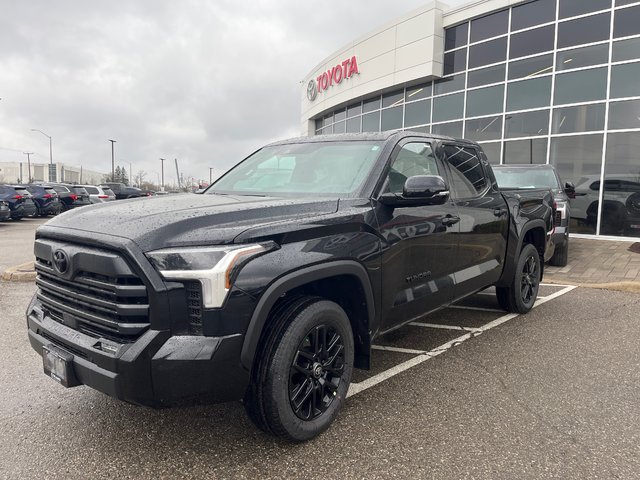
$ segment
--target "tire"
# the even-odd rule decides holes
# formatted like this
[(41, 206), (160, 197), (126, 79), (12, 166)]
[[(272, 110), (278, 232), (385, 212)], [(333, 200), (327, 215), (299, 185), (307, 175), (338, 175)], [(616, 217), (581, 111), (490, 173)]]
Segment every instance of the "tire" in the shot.
[(549, 264), (553, 266), (563, 267), (567, 265), (568, 260), (569, 244), (569, 237), (567, 237), (561, 246), (555, 250), (554, 254), (549, 260)]
[(525, 244), (522, 249), (518, 259), (512, 283), (509, 287), (496, 287), (496, 297), (501, 308), (513, 313), (526, 313), (531, 310), (535, 302), (539, 288), (541, 269), (541, 265), (540, 256), (536, 248), (530, 244)]
[(336, 303), (317, 297), (304, 296), (295, 298), (280, 305), (271, 316), (272, 327), (264, 339), (258, 352), (251, 383), (244, 400), (245, 408), (249, 417), (260, 429), (294, 442), (300, 442), (312, 439), (327, 429), (337, 416), (346, 398), (353, 369), (354, 345), (350, 322), (344, 310)]

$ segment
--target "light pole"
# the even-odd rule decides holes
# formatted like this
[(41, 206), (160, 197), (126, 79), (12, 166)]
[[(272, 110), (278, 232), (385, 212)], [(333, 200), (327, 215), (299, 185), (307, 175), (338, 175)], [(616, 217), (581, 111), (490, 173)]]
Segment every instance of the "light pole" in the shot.
[(161, 164), (161, 191), (164, 191), (164, 163), (165, 159), (164, 158), (160, 158)]
[(210, 179), (209, 185), (211, 185), (212, 181), (212, 173), (213, 167), (209, 167)]
[(50, 151), (50, 157), (49, 178), (49, 182), (53, 182), (57, 180), (58, 179), (54, 178), (53, 171), (52, 147), (52, 137), (44, 132), (38, 129), (31, 129), (31, 131), (35, 131), (40, 133), (47, 137), (48, 137), (49, 141)]
[(23, 152), (26, 156), (27, 154), (28, 164), (28, 182), (26, 183), (31, 183), (31, 172), (30, 155), (34, 153), (32, 152)]
[(112, 167), (112, 174), (111, 181), (114, 182), (115, 182), (115, 171), (114, 152), (114, 144), (117, 141), (109, 139), (108, 141), (111, 142), (111, 147)]

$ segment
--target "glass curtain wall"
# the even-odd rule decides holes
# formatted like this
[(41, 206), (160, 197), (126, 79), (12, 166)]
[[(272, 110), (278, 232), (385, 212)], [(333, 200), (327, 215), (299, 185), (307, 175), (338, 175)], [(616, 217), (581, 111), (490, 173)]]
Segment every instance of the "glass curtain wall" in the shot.
[(481, 143), (491, 163), (555, 164), (562, 179), (575, 185), (577, 194), (571, 201), (572, 233), (640, 237), (640, 153), (640, 51), (640, 1), (618, 0), (533, 0), (445, 29), (444, 76), (440, 79), (364, 99), (315, 120), (316, 134), (402, 129), (467, 138)]

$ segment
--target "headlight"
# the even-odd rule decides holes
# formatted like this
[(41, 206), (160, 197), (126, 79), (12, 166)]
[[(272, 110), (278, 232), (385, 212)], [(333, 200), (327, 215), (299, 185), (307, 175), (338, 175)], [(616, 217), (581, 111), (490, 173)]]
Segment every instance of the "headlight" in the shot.
[(202, 284), (203, 304), (204, 308), (216, 308), (221, 307), (231, 287), (231, 279), (234, 268), (238, 267), (251, 258), (274, 248), (276, 244), (236, 245), (221, 246), (217, 247), (172, 248), (153, 251), (146, 254), (150, 261), (163, 277), (168, 280), (196, 280)]

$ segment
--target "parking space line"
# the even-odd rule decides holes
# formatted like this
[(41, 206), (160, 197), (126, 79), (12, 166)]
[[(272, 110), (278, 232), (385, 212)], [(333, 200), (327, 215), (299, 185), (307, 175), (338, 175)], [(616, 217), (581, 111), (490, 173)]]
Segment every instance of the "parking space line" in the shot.
[(488, 308), (476, 307), (467, 306), (455, 305), (450, 305), (448, 308), (456, 309), (469, 310), (487, 312), (498, 313), (502, 313), (505, 311), (504, 310)]
[(470, 332), (477, 331), (480, 329), (471, 327), (459, 326), (439, 324), (426, 323), (418, 322), (412, 322), (408, 325), (428, 328), (445, 329), (450, 330), (465, 331)]
[(376, 345), (372, 345), (372, 349), (384, 351), (388, 351), (393, 352), (410, 354), (419, 355), (427, 353), (427, 352), (423, 350), (409, 349), (397, 347), (390, 346)]
[[(441, 345), (429, 351), (421, 353), (410, 359), (358, 383), (352, 383), (348, 389), (347, 398), (353, 396), (386, 380), (445, 352), (452, 348), (461, 344), (467, 340), (478, 336), (487, 331), (511, 320), (521, 315), (516, 313), (511, 313), (502, 316), (495, 320), (486, 324), (485, 325)], [(544, 298), (539, 298), (534, 305), (535, 308), (547, 302), (572, 291), (576, 286), (565, 285), (564, 288)], [(385, 347), (388, 348), (396, 348), (394, 347)]]

